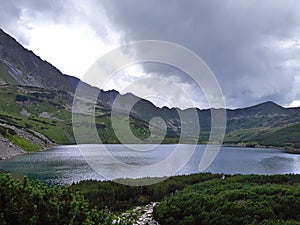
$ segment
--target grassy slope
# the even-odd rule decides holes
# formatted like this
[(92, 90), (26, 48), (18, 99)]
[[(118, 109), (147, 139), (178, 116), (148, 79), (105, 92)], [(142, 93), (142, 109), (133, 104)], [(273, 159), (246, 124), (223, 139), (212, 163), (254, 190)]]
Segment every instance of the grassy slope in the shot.
[[(67, 92), (57, 92), (38, 88), (11, 86), (2, 86), (0, 89), (1, 102), (0, 103), (0, 119), (8, 124), (16, 125), (21, 128), (34, 130), (44, 135), (57, 144), (76, 144), (73, 134), (72, 114), (71, 113), (72, 98)], [(108, 110), (98, 105), (96, 116), (96, 124), (98, 133), (102, 143), (119, 143), (119, 141), (116, 137), (111, 124), (110, 114)], [(150, 132), (147, 123), (136, 118), (130, 116), (129, 123), (134, 135), (143, 140), (149, 137)], [(90, 126), (89, 122), (85, 121), (84, 116), (82, 116), (82, 123), (77, 125), (80, 126), (80, 135), (83, 143), (94, 143), (91, 139), (91, 135), (94, 131)], [(164, 143), (173, 143), (177, 140), (171, 137), (170, 137), (166, 137)], [(119, 119), (128, 122), (127, 118), (120, 114)], [(46, 112), (46, 117), (42, 117), (41, 115), (45, 115)], [(129, 138), (128, 143), (132, 142)], [(161, 131), (157, 130), (155, 131), (159, 133)]]
[(276, 127), (266, 127), (247, 129), (242, 129), (234, 131), (228, 132), (225, 137), (225, 143), (233, 144), (237, 144), (242, 142), (249, 146), (253, 145), (257, 145), (278, 147), (282, 147), (294, 149), (300, 149), (300, 123), (293, 124), (281, 127), (282, 126)]
[[(60, 102), (63, 100), (59, 97), (61, 96), (56, 96), (52, 99), (48, 99), (44, 97), (35, 97), (27, 93), (22, 93), (25, 92), (21, 89), (17, 89), (14, 87), (8, 87), (4, 88), (0, 88), (0, 94), (1, 98), (0, 107), (0, 118), (5, 121), (9, 123), (14, 124), (20, 127), (34, 130), (43, 134), (51, 140), (56, 143), (70, 143), (73, 141), (71, 131), (71, 113), (65, 110)], [(46, 112), (50, 113), (52, 118), (46, 118), (40, 117), (40, 113)], [(26, 101), (16, 101), (16, 96), (25, 96), (29, 99)], [(36, 93), (41, 91), (38, 89), (29, 90)], [(25, 115), (24, 111), (25, 112), (30, 112), (30, 115)]]
[[(65, 92), (56, 92), (38, 88), (3, 86), (0, 89), (1, 102), (0, 103), (0, 119), (12, 124), (25, 128), (34, 130), (44, 135), (57, 144), (74, 144), (71, 109), (72, 101), (72, 96)], [(281, 116), (278, 120), (266, 116), (263, 118), (250, 118), (230, 119), (228, 122), (228, 128), (225, 137), (225, 143), (234, 144), (243, 142), (249, 145), (253, 145), (257, 144), (269, 146), (282, 147), (299, 148), (300, 144), (300, 123), (297, 123), (297, 117), (290, 116), (286, 119), (293, 122), (289, 124), (284, 122), (285, 117)], [(111, 124), (110, 111), (102, 106), (98, 105), (96, 115), (96, 124), (99, 136), (101, 139), (102, 143), (119, 143)], [(148, 123), (134, 117), (130, 117), (129, 121), (130, 127), (134, 135), (143, 140), (147, 139), (150, 134)], [(88, 123), (79, 124), (83, 143), (89, 143), (94, 142), (90, 138), (93, 131)], [(173, 133), (169, 131), (163, 143), (177, 143), (180, 133)], [(209, 136), (209, 130), (202, 129), (200, 135), (200, 143), (207, 141)], [(128, 122), (128, 119), (120, 114), (118, 119)], [(39, 116), (46, 112), (51, 116), (47, 118)], [(157, 134), (161, 133), (160, 129), (155, 129)], [(31, 115), (26, 115), (27, 111)], [(131, 142), (130, 138), (127, 142)], [(156, 142), (155, 139), (151, 142)]]
[(31, 151), (35, 151), (40, 149), (41, 147), (39, 144), (31, 142), (25, 138), (19, 135), (12, 129), (8, 127), (1, 125), (0, 126), (0, 135), (9, 140), (15, 145), (21, 147), (22, 149), (30, 152)]

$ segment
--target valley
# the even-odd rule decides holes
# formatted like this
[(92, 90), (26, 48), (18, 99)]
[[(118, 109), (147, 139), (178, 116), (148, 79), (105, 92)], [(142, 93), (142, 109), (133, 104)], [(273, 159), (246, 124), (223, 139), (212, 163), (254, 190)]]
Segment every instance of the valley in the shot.
[[(27, 147), (11, 140), (5, 132), (1, 132), (1, 142), (25, 150), (33, 150), (42, 149), (50, 145), (76, 144), (72, 127), (81, 126), (81, 142), (86, 143), (94, 143), (90, 138), (92, 130), (89, 124), (72, 124), (72, 108), (75, 91), (80, 79), (63, 74), (57, 69), (47, 62), (42, 60), (32, 52), (26, 49), (2, 30), (0, 30), (0, 93), (1, 98), (0, 107), (0, 119), (2, 129), (11, 126), (15, 131), (20, 130), (15, 136), (26, 142), (31, 142), (29, 137), (33, 136), (38, 140), (35, 146)], [(152, 127), (148, 124), (152, 118), (157, 117), (163, 119), (167, 129), (162, 143), (178, 143), (180, 136), (185, 135), (185, 143), (208, 143), (211, 126), (211, 110), (225, 110), (223, 109), (196, 109), (199, 120), (199, 126), (189, 121), (181, 121), (179, 115), (188, 115), (190, 109), (182, 110), (175, 108), (170, 109), (166, 107), (158, 108), (150, 102), (130, 94), (121, 95), (116, 91), (101, 91), (89, 85), (83, 84), (87, 103), (86, 108), (95, 107), (95, 124), (101, 143), (121, 143), (111, 125), (111, 112), (113, 103), (116, 98), (121, 99), (122, 104), (133, 101), (137, 102), (129, 112), (119, 106), (117, 114), (119, 120), (129, 124), (132, 133), (144, 143), (158, 143), (159, 139), (147, 139), (150, 135), (150, 129), (159, 137), (162, 133), (159, 127)], [(300, 129), (300, 108), (284, 108), (272, 102), (266, 102), (257, 105), (239, 109), (226, 109), (227, 120), (225, 137), (223, 143), (217, 143), (244, 146), (265, 146), (282, 148), (290, 152), (297, 152), (300, 147), (299, 137)], [(89, 105), (89, 92), (99, 91), (99, 96), (95, 105)], [(181, 126), (185, 122), (189, 128), (188, 133), (181, 134)], [(200, 125), (200, 136), (194, 135)], [(126, 143), (134, 143), (134, 139), (127, 139)], [(29, 135), (18, 135), (23, 132)], [(126, 113), (129, 114), (129, 118), (125, 117)]]
[(3, 1), (0, 7), (0, 225), (300, 225), (300, 1), (291, 0), (279, 1), (124, 1), (94, 0), (89, 1), (17, 0)]

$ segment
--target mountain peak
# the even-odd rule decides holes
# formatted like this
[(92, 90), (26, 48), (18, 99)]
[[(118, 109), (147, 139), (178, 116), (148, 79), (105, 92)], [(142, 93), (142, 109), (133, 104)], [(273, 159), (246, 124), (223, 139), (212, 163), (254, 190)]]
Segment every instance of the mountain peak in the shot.
[(43, 60), (39, 57), (35, 55), (32, 51), (26, 49), (20, 44), (12, 37), (1, 29), (0, 30), (0, 85), (6, 84), (13, 85), (18, 85), (39, 87), (57, 90), (69, 91), (73, 91), (74, 89), (67, 78), (56, 68), (49, 63)]
[(272, 101), (268, 101), (266, 102), (261, 103), (255, 106), (257, 107), (261, 107), (267, 109), (280, 110), (285, 108), (280, 105)]
[(246, 113), (247, 114), (255, 115), (256, 114), (266, 115), (267, 114), (282, 114), (286, 113), (285, 108), (271, 101), (267, 101), (253, 106), (247, 107), (243, 109)]
[(269, 101), (265, 102), (258, 104), (252, 107), (261, 107), (274, 108), (278, 109), (278, 108), (282, 109), (283, 107), (280, 105), (272, 101)]

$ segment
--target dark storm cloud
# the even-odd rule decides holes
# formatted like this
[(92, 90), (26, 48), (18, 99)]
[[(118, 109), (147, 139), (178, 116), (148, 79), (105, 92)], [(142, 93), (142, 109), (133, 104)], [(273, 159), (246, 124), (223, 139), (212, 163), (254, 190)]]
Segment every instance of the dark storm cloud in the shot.
[[(0, 0), (0, 27), (12, 34), (23, 44), (28, 44), (27, 31), (32, 28), (24, 20), (24, 16), (28, 16), (32, 19), (40, 22), (61, 23), (69, 24), (84, 20), (101, 37), (107, 34), (106, 25), (112, 26), (124, 35), (124, 40), (130, 41), (155, 39), (174, 42), (189, 48), (205, 60), (216, 76), (223, 90), (228, 107), (241, 107), (265, 101), (271, 100), (283, 105), (288, 105), (294, 100), (299, 99), (300, 71), (300, 1), (294, 0), (263, 1), (257, 0), (250, 1), (246, 0), (235, 1), (231, 0), (220, 1), (216, 0), (199, 1), (195, 0), (184, 1), (178, 0), (162, 0), (142, 1), (124, 0), (120, 1), (100, 0), (75, 1), (71, 0), (40, 0)], [(175, 78), (181, 84), (190, 84), (191, 80), (180, 71), (167, 66), (155, 66), (151, 64), (145, 64), (144, 69), (149, 72)], [(104, 21), (101, 15), (105, 13), (108, 19)], [(190, 88), (196, 88), (191, 83)]]
[[(271, 100), (287, 106), (294, 98), (297, 93), (291, 92), (299, 69), (288, 64), (290, 60), (299, 60), (300, 47), (284, 46), (294, 40), (299, 40), (300, 34), (300, 2), (296, 1), (181, 1), (126, 1), (101, 1), (113, 24), (126, 33), (128, 40), (156, 39), (175, 42), (189, 48), (203, 58), (211, 68), (222, 86), (229, 107), (238, 107), (253, 104), (264, 101)], [(159, 72), (159, 68), (155, 69), (153, 65), (149, 71)], [(162, 74), (172, 74), (172, 71), (162, 70)]]

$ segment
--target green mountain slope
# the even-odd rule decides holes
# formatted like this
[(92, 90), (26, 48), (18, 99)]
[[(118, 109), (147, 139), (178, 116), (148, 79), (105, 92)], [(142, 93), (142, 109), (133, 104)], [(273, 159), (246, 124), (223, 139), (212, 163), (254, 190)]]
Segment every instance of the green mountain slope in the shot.
[[(0, 29), (0, 122), (7, 126), (14, 126), (30, 133), (37, 132), (45, 136), (54, 143), (61, 144), (71, 144), (75, 143), (72, 120), (72, 107), (74, 94), (80, 79), (63, 74), (49, 63), (42, 60), (32, 52), (25, 49), (14, 39)], [(148, 125), (152, 118), (159, 117), (164, 120), (167, 130), (163, 143), (177, 143), (181, 135), (181, 126), (188, 123), (189, 131), (184, 134), (187, 142), (196, 140), (200, 143), (207, 142), (211, 128), (211, 110), (225, 110), (221, 109), (202, 110), (197, 109), (199, 124), (194, 121), (182, 121), (179, 115), (189, 115), (191, 109), (184, 110), (164, 108), (160, 109), (147, 100), (141, 99), (131, 94), (120, 95), (117, 91), (101, 91), (84, 83), (84, 89), (86, 108), (95, 107), (95, 120), (98, 133), (103, 143), (119, 143), (111, 123), (111, 115), (112, 105), (117, 97), (121, 99), (117, 107), (117, 118), (121, 121), (128, 123), (134, 135), (147, 143), (155, 143), (159, 140), (155, 138), (147, 140), (151, 129), (157, 138), (163, 132), (159, 126)], [(241, 109), (226, 109), (227, 119), (226, 133), (224, 143), (231, 144), (244, 143), (248, 145), (262, 145), (282, 147), (299, 148), (300, 143), (300, 108), (284, 108), (272, 102), (267, 102)], [(74, 124), (81, 127), (80, 135), (83, 143), (90, 143), (94, 141), (90, 138), (93, 131), (90, 123), (83, 120), (80, 124)], [(100, 91), (96, 105), (90, 105), (89, 94), (95, 91)], [(137, 102), (130, 111), (126, 110), (126, 104), (133, 101)], [(201, 131), (200, 136), (196, 136), (200, 124)], [(125, 140), (129, 143), (135, 142), (131, 139)], [(81, 118), (87, 117), (83, 111)], [(123, 115), (130, 113), (129, 119)]]

